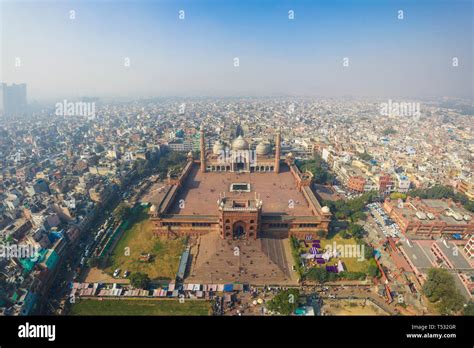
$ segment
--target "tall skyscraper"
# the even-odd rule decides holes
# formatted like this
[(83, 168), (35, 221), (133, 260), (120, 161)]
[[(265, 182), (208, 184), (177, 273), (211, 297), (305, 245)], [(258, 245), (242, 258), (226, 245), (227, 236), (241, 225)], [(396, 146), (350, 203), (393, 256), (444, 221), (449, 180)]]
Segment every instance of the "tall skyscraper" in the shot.
[(25, 116), (27, 112), (27, 101), (26, 84), (13, 84), (9, 86), (5, 83), (1, 83), (1, 91), (0, 95), (2, 100), (1, 105), (3, 108), (3, 112), (4, 118), (9, 119)]

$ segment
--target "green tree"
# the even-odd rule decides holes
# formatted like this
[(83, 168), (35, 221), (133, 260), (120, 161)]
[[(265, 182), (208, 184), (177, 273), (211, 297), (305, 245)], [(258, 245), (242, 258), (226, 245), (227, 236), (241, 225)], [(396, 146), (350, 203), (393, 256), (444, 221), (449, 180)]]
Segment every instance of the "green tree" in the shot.
[(400, 199), (405, 200), (407, 196), (407, 194), (398, 192), (394, 192), (390, 194), (390, 198), (394, 200), (396, 200)]
[(380, 275), (380, 271), (376, 264), (371, 264), (368, 266), (367, 273), (370, 277), (378, 277)]
[(327, 281), (330, 282), (332, 282), (338, 280), (338, 278), (339, 278), (337, 273), (329, 272), (328, 273), (328, 277)]
[(88, 259), (87, 263), (90, 268), (98, 267), (99, 263), (99, 259), (96, 257), (92, 257)]
[(290, 239), (291, 244), (293, 248), (298, 249), (299, 249), (299, 243), (298, 239), (294, 236), (291, 236)]
[(374, 158), (373, 157), (365, 151), (364, 153), (360, 154), (359, 153), (359, 157), (361, 160), (369, 162), (370, 161)]
[(340, 272), (338, 275), (338, 277), (342, 279), (353, 280), (363, 280), (366, 278), (366, 274), (363, 272), (355, 272), (343, 271), (345, 272)]
[(362, 226), (357, 224), (352, 223), (350, 224), (349, 225), (349, 231), (353, 237), (354, 236), (357, 239), (361, 239), (365, 234), (366, 233), (363, 227)]
[(330, 173), (327, 169), (327, 165), (320, 155), (316, 154), (311, 160), (299, 161), (296, 163), (299, 169), (303, 172), (307, 170), (313, 174), (313, 179), (315, 183), (322, 184), (331, 183), (334, 179), (334, 175)]
[(113, 215), (116, 220), (125, 220), (129, 217), (131, 213), (131, 209), (129, 205), (127, 203), (123, 202), (119, 204), (115, 210), (114, 209)]
[(349, 232), (348, 230), (344, 230), (342, 231), (341, 232), (341, 237), (344, 239), (348, 239), (352, 237), (352, 236)]
[(385, 136), (395, 134), (398, 132), (394, 129), (392, 128), (394, 127), (388, 127), (390, 128), (386, 128), (383, 132), (384, 137)]
[(470, 300), (464, 308), (463, 314), (467, 316), (474, 316), (474, 301)]
[(279, 293), (271, 300), (267, 304), (267, 309), (274, 312), (277, 312), (283, 315), (289, 315), (293, 313), (296, 309), (298, 305), (299, 291), (298, 289), (287, 289), (289, 290), (284, 290)]
[(351, 199), (347, 201), (342, 200), (334, 201), (323, 201), (323, 205), (328, 206), (335, 215), (337, 219), (346, 219), (350, 217), (353, 222), (366, 219), (366, 215), (363, 211), (366, 205), (374, 201), (378, 198), (378, 193), (375, 191), (367, 192), (356, 198)]
[(300, 247), (298, 239), (294, 236), (291, 236), (290, 238), (291, 252), (295, 266), (297, 272), (300, 277), (302, 276), (302, 269), (300, 257)]
[(147, 274), (146, 273), (138, 272), (134, 272), (130, 277), (130, 283), (134, 288), (138, 288), (145, 289), (149, 286), (150, 282), (150, 280)]
[(446, 269), (436, 268), (431, 268), (428, 272), (428, 277), (423, 287), (423, 291), (431, 303), (435, 303), (441, 315), (446, 315), (455, 314), (461, 310), (463, 306), (464, 298), (456, 287), (453, 277)]
[(350, 215), (350, 218), (352, 222), (356, 222), (360, 220), (365, 221), (367, 219), (367, 215), (362, 211), (356, 211)]
[(160, 175), (160, 177), (165, 178), (167, 174), (170, 169), (175, 170), (183, 168), (187, 160), (187, 155), (183, 153), (174, 151), (170, 151), (161, 155), (156, 168), (157, 171)]
[(323, 230), (318, 230), (316, 233), (316, 234), (318, 237), (319, 238), (324, 238), (326, 236), (326, 232)]
[(311, 268), (306, 274), (306, 278), (310, 280), (318, 281), (319, 283), (323, 283), (327, 281), (328, 281), (329, 276), (327, 271), (323, 268), (315, 267), (316, 268)]
[(134, 166), (136, 170), (139, 177), (142, 177), (150, 174), (150, 171), (148, 162), (142, 159), (138, 159), (138, 160), (134, 162)]
[(468, 201), (464, 204), (464, 208), (469, 211), (472, 212), (474, 212), (474, 201)]
[(374, 248), (366, 244), (364, 246), (364, 255), (365, 259), (369, 260), (373, 258), (374, 256)]

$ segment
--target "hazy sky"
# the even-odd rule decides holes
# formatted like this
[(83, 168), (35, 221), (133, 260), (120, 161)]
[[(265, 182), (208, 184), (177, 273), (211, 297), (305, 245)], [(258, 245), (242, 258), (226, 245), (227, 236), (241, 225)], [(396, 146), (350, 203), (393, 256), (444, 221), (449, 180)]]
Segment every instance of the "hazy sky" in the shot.
[[(0, 81), (11, 83), (27, 82), (29, 100), (36, 100), (86, 96), (116, 97), (266, 95), (381, 96), (385, 97), (440, 96), (473, 97), (473, 2), (469, 0), (364, 0), (260, 1), (256, 0), (128, 1), (1, 1), (1, 62)], [(288, 10), (294, 10), (295, 19), (288, 20)], [(398, 20), (398, 10), (404, 10), (404, 20)], [(459, 67), (452, 67), (453, 56), (458, 58)], [(185, 11), (185, 20), (178, 19), (180, 9)], [(15, 67), (15, 57), (20, 57), (21, 67)], [(239, 57), (240, 67), (234, 67), (234, 57)], [(130, 58), (130, 67), (124, 67), (125, 57)], [(344, 57), (349, 58), (349, 67), (343, 67)], [(70, 10), (74, 10), (76, 18), (70, 19)]]

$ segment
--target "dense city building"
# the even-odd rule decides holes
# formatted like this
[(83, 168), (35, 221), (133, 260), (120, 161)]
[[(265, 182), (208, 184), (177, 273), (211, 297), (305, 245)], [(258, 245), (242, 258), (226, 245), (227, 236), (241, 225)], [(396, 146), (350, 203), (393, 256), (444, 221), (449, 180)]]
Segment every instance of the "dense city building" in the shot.
[[(438, 105), (426, 106), (431, 118), (393, 120), (378, 114), (376, 101), (355, 103), (344, 100), (306, 99), (260, 99), (212, 100), (192, 98), (183, 100), (167, 99), (145, 103), (102, 103), (94, 98), (96, 114), (93, 120), (80, 116), (57, 115), (54, 109), (46, 107), (33, 115), (30, 121), (2, 124), (0, 128), (0, 242), (25, 245), (38, 251), (38, 257), (0, 260), (2, 289), (0, 295), (4, 315), (30, 313), (45, 310), (45, 295), (53, 285), (64, 259), (78, 250), (78, 269), (86, 269), (87, 260), (106, 254), (119, 230), (117, 225), (99, 230), (92, 230), (106, 207), (128, 201), (132, 191), (145, 194), (150, 186), (156, 188), (143, 203), (151, 203), (148, 215), (155, 234), (171, 240), (177, 236), (202, 237), (215, 236), (224, 243), (236, 241), (262, 243), (262, 251), (276, 250), (267, 240), (284, 240), (288, 237), (319, 239), (328, 232), (333, 214), (317, 199), (350, 199), (368, 191), (377, 192), (380, 198), (396, 193), (405, 194), (414, 188), (424, 188), (439, 184), (446, 185), (469, 199), (472, 190), (471, 131), (469, 117)], [(472, 234), (472, 212), (449, 200), (419, 200), (408, 198), (401, 209), (397, 199), (386, 200), (387, 214), (414, 245), (420, 240), (440, 236), (459, 240), (461, 250), (470, 250), (467, 242)], [(315, 158), (322, 158), (322, 168), (333, 175), (324, 182), (315, 170), (302, 170), (301, 164)], [(184, 158), (182, 163), (158, 167), (161, 157)], [(393, 125), (396, 134), (383, 135), (387, 122)], [(438, 265), (435, 259), (417, 267)], [(259, 262), (273, 262), (262, 254)], [(91, 239), (92, 246), (83, 244), (85, 237)], [(319, 190), (324, 183), (328, 197)], [(440, 250), (428, 247), (429, 255)], [(346, 122), (348, 115), (358, 122)]]
[(446, 234), (451, 235), (456, 234), (468, 236), (474, 234), (474, 221), (471, 213), (467, 211), (459, 204), (457, 204), (451, 200), (427, 199), (414, 198), (408, 197), (406, 202), (386, 199), (384, 203), (384, 208), (389, 216), (397, 223), (403, 233), (420, 237), (440, 237)]

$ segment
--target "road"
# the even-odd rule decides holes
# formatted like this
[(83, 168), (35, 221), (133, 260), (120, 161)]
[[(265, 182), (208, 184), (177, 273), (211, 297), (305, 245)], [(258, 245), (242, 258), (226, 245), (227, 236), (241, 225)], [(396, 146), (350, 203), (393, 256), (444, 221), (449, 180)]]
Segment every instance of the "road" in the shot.
[[(94, 242), (94, 234), (90, 231), (96, 231), (105, 221), (121, 200), (116, 200), (115, 203), (105, 209), (96, 219), (88, 230), (83, 232), (77, 247), (69, 251), (64, 259), (59, 266), (61, 269), (58, 273), (48, 294), (48, 299), (45, 304), (46, 304), (45, 309), (41, 314), (58, 314), (62, 306), (60, 302), (69, 300), (69, 291), (68, 284), (73, 281), (76, 274), (76, 269), (80, 268), (80, 261), (86, 246)], [(122, 194), (119, 190), (118, 195)]]
[[(304, 288), (304, 292), (308, 293), (312, 293), (317, 292), (322, 299), (326, 298), (328, 299), (334, 295), (336, 299), (361, 299), (359, 300), (368, 299), (373, 302), (388, 313), (392, 315), (398, 315), (399, 312), (394, 303), (390, 304), (384, 301), (384, 299), (377, 294), (373, 292), (371, 288), (367, 287), (359, 288), (355, 286), (347, 286), (341, 289), (341, 286), (336, 286), (324, 285), (323, 287), (319, 286), (307, 287)], [(323, 292), (323, 288), (327, 288), (327, 291)]]

